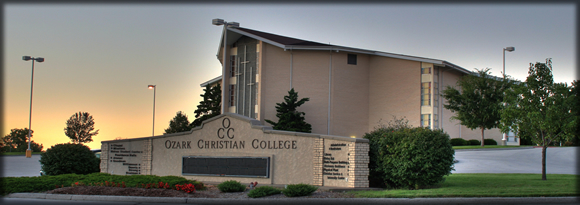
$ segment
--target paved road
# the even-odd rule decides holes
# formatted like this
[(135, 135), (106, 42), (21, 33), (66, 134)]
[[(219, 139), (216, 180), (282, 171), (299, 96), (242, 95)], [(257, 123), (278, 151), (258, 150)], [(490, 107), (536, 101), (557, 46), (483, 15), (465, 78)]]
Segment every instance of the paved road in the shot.
[[(541, 148), (516, 148), (518, 149), (500, 150), (489, 149), (479, 150), (456, 150), (455, 157), (459, 162), (455, 164), (455, 170), (451, 173), (537, 173), (541, 173)], [(579, 147), (551, 147), (547, 149), (547, 161), (546, 172), (549, 174), (578, 174), (577, 165), (577, 160)]]
[(35, 176), (40, 176), (40, 172), (41, 166), (39, 161), (40, 159), (40, 155), (32, 155), (31, 158), (27, 158), (23, 156), (0, 156), (0, 159), (2, 163), (2, 176), (7, 177)]

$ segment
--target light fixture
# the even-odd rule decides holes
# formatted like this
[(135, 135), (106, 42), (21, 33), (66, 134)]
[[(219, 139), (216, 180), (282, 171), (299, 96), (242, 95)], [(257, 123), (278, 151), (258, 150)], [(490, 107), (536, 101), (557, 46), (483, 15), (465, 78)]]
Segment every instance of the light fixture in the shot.
[(30, 56), (24, 56), (21, 58), (25, 61), (33, 60), (32, 61), (32, 67), (31, 86), (30, 106), (29, 117), (28, 137), (28, 148), (26, 151), (26, 158), (31, 158), (32, 151), (30, 147), (31, 143), (31, 117), (32, 109), (33, 89), (34, 69), (34, 63), (35, 61), (40, 62), (44, 62), (44, 58), (40, 57), (35, 58)]
[(153, 121), (152, 136), (154, 136), (154, 130), (155, 114), (155, 105), (156, 89), (156, 85), (148, 85), (148, 86), (149, 89), (153, 89), (154, 91), (153, 109)]

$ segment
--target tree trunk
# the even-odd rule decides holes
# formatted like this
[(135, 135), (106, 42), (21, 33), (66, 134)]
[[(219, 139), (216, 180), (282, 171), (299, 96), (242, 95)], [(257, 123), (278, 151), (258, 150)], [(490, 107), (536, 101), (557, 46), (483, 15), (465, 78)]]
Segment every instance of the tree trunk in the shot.
[(546, 177), (546, 157), (547, 145), (544, 144), (542, 148), (542, 180), (547, 180)]
[(484, 129), (486, 129), (482, 127), (481, 130), (481, 147), (484, 147)]

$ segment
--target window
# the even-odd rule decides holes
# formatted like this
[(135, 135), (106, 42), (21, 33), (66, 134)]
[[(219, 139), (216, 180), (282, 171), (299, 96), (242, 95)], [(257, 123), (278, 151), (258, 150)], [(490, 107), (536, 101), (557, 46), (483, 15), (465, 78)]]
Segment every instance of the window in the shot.
[(431, 83), (429, 82), (427, 83), (421, 83), (421, 105), (424, 106), (430, 106), (431, 96)]
[(348, 54), (348, 64), (355, 65), (357, 65), (357, 55), (353, 54)]
[(433, 128), (438, 128), (438, 117), (435, 113), (433, 116)]
[(230, 85), (230, 106), (235, 106), (235, 85)]
[(427, 67), (425, 68), (421, 68), (421, 73), (424, 74), (431, 74), (431, 67)]
[(436, 81), (434, 84), (434, 90), (433, 94), (434, 92), (433, 103), (434, 107), (438, 107), (439, 92), (438, 91), (438, 84)]
[(230, 56), (231, 67), (230, 71), (231, 73), (231, 77), (235, 77), (236, 75), (235, 76), (236, 72), (236, 55), (231, 55), (233, 56)]
[(424, 127), (430, 128), (430, 124), (431, 126), (430, 121), (431, 115), (429, 114), (422, 114), (421, 117), (421, 126)]

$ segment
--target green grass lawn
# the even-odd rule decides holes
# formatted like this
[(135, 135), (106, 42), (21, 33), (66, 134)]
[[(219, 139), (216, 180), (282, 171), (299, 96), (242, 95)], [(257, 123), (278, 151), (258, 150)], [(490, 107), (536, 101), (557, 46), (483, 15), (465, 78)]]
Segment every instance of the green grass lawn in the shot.
[(436, 188), (432, 188), (415, 190), (397, 189), (374, 191), (354, 191), (355, 197), (370, 198), (405, 198), (428, 197), (542, 197), (565, 196), (578, 196), (578, 189), (577, 187), (578, 175), (554, 174), (548, 174), (546, 182), (541, 180), (541, 174), (452, 174), (447, 176), (445, 182), (438, 184)]
[(513, 146), (495, 145), (486, 145), (483, 147), (482, 147), (479, 145), (470, 145), (468, 146), (453, 146), (452, 148), (456, 150), (459, 149), (482, 149), (505, 148), (510, 148), (527, 147), (532, 147), (532, 145)]
[[(25, 152), (3, 152), (5, 153), (0, 153), (0, 156), (5, 156), (20, 155), (24, 156), (27, 153)], [(32, 154), (40, 154), (43, 152), (32, 152)]]

